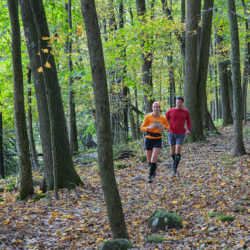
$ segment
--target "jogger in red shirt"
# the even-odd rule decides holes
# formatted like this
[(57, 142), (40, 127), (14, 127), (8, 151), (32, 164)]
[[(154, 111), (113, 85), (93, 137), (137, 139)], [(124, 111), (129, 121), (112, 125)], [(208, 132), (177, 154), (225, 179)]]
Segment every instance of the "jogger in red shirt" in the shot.
[[(166, 117), (170, 124), (170, 132), (168, 132), (168, 141), (170, 146), (170, 150), (173, 160), (173, 174), (177, 174), (177, 168), (180, 161), (181, 155), (181, 148), (183, 144), (185, 136), (190, 134), (191, 126), (190, 115), (188, 111), (188, 110), (183, 108), (184, 100), (183, 96), (178, 96), (176, 99), (176, 107), (169, 109), (166, 114)], [(185, 125), (186, 123), (186, 127), (185, 129)]]

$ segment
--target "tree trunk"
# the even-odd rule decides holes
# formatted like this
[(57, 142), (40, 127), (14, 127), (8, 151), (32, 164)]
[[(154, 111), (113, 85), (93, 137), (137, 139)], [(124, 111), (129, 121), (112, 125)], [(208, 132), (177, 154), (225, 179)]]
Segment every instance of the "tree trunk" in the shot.
[[(43, 5), (42, 0), (34, 1), (30, 0), (30, 3), (38, 37), (39, 50), (42, 67), (42, 72), (44, 79), (47, 97), (50, 122), (52, 152), (54, 171), (58, 173), (58, 188), (66, 188), (71, 189), (82, 182), (75, 170), (73, 166), (72, 158), (66, 124), (65, 114), (64, 113), (60, 89), (57, 76), (56, 66), (53, 54), (51, 52), (51, 48), (49, 44), (50, 37)], [(54, 183), (56, 178), (54, 175)]]
[[(208, 115), (207, 104), (207, 95), (206, 91), (207, 85), (207, 77), (209, 58), (209, 52), (211, 36), (212, 19), (213, 15), (213, 9), (214, 1), (212, 0), (208, 0), (204, 1), (201, 32), (200, 43), (200, 47), (198, 61), (198, 80), (197, 84), (198, 88), (198, 93), (197, 100), (198, 98), (198, 103), (200, 103), (200, 112), (202, 116), (203, 121), (209, 121), (206, 119), (210, 119), (210, 115)], [(213, 123), (211, 119), (204, 127), (203, 125), (203, 129), (209, 129), (209, 123)], [(213, 131), (215, 127), (216, 126), (213, 126)]]
[(136, 126), (135, 124), (133, 112), (131, 108), (130, 107), (129, 111), (130, 125), (132, 137), (132, 140), (136, 140), (137, 139), (136, 132)]
[(234, 0), (227, 0), (230, 30), (231, 44), (231, 54), (232, 74), (233, 94), (234, 128), (234, 146), (233, 153), (235, 156), (242, 155), (246, 153), (243, 141), (243, 137), (242, 114), (242, 100), (241, 83), (240, 60), (239, 39), (238, 30), (237, 17), (232, 13), (236, 13), (235, 3)]
[[(185, 24), (186, 18), (186, 0), (181, 0), (181, 23), (184, 24)], [(185, 60), (185, 37), (186, 35), (184, 30), (181, 35), (182, 39), (181, 46), (181, 50), (184, 58)]]
[(70, 146), (72, 153), (74, 153), (78, 152), (77, 130), (76, 121), (75, 102), (75, 97), (74, 99), (75, 94), (74, 90), (72, 86), (73, 81), (72, 76), (73, 67), (71, 54), (72, 52), (72, 37), (71, 39), (72, 34), (71, 29), (72, 31), (72, 24), (71, 5), (71, 0), (68, 0), (68, 23), (69, 27), (68, 46), (68, 61), (69, 81), (69, 138)]
[(91, 69), (93, 82), (96, 111), (97, 137), (98, 143), (97, 147), (98, 151), (98, 157), (100, 174), (109, 220), (113, 238), (129, 238), (127, 231), (123, 213), (122, 206), (115, 178), (113, 164), (113, 160), (112, 139), (110, 121), (110, 114), (108, 96), (105, 66), (100, 33), (97, 16), (94, 0), (81, 0), (82, 15), (84, 20), (88, 44)]
[[(224, 60), (224, 61), (218, 63), (219, 73), (220, 88), (221, 96), (222, 112), (223, 122), (223, 126), (225, 126), (233, 123), (233, 119), (232, 117), (230, 105), (229, 90), (229, 85), (228, 70), (229, 62)], [(221, 57), (226, 55), (223, 49), (223, 37), (217, 34), (216, 37), (217, 45), (218, 49), (218, 53)]]
[(35, 145), (33, 134), (33, 123), (31, 103), (31, 86), (30, 88), (31, 82), (31, 70), (29, 67), (27, 76), (28, 82), (28, 119), (28, 133), (30, 145), (31, 159), (31, 161), (33, 164), (34, 169), (37, 170), (40, 168), (40, 165), (38, 161)]
[(50, 121), (49, 117), (47, 100), (46, 95), (44, 79), (43, 74), (39, 73), (38, 70), (41, 67), (40, 56), (37, 54), (39, 50), (38, 41), (38, 36), (32, 14), (30, 4), (28, 0), (19, 0), (24, 30), (25, 37), (30, 61), (30, 65), (33, 77), (36, 97), (38, 110), (40, 131), (40, 135), (42, 147), (43, 154), (44, 176), (45, 176), (44, 185), (42, 188), (44, 192), (47, 190), (52, 190), (54, 185), (53, 176), (53, 172), (52, 163), (53, 161), (52, 156), (50, 126)]
[[(243, 115), (244, 123), (246, 126), (247, 122), (247, 95), (248, 91), (247, 90), (249, 81), (250, 69), (250, 46), (249, 37), (250, 39), (249, 30), (249, 25), (247, 21), (245, 22), (246, 28), (246, 32), (247, 34), (245, 38), (245, 57), (244, 64), (243, 83), (242, 91), (243, 111)], [(246, 5), (244, 0), (242, 0), (243, 6), (244, 6), (245, 14), (247, 14), (247, 10)]]
[[(123, 116), (123, 138), (125, 143), (127, 144), (128, 142), (128, 105), (129, 89), (126, 85), (125, 82), (127, 73), (126, 62), (126, 49), (123, 45), (123, 43), (122, 43), (118, 45), (123, 48), (121, 51), (120, 59), (121, 61), (121, 67), (119, 81), (122, 85), (122, 96)], [(124, 9), (123, 0), (119, 0), (119, 29), (123, 29), (124, 27)]]
[(2, 117), (2, 113), (0, 110), (0, 178), (5, 178), (4, 165), (3, 149), (3, 128)]
[(18, 0), (8, 0), (8, 6), (10, 19), (11, 23), (12, 51), (13, 76), (14, 80), (14, 104), (15, 124), (16, 140), (17, 144), (17, 148), (19, 163), (20, 185), (20, 199), (24, 199), (33, 193), (33, 187), (31, 166), (29, 150), (29, 144), (28, 139), (26, 122), (25, 115), (24, 101), (23, 80), (22, 64), (21, 53), (21, 46), (20, 29), (18, 13)]
[[(145, 96), (144, 94), (145, 113), (153, 112), (152, 111), (152, 106), (153, 100), (151, 99), (152, 97), (153, 88), (152, 75), (152, 62), (153, 58), (151, 50), (144, 51), (145, 49), (145, 43), (151, 43), (150, 39), (147, 35), (143, 34), (142, 35), (142, 45), (141, 43), (142, 51), (142, 56), (141, 54), (142, 62), (142, 73), (143, 77), (142, 78), (142, 82), (144, 90)], [(137, 12), (139, 17), (141, 17), (142, 22), (145, 22), (146, 6), (145, 0), (136, 0)], [(148, 45), (149, 47), (153, 45)]]
[(200, 12), (199, 7), (199, 0), (191, 0), (187, 2), (187, 14), (186, 35), (185, 58), (185, 71), (184, 86), (185, 106), (190, 112), (192, 128), (191, 133), (187, 140), (192, 142), (204, 139), (201, 114), (199, 108), (200, 103), (198, 103), (197, 94), (198, 89), (197, 82), (197, 52), (198, 40), (197, 36), (198, 26), (198, 16)]

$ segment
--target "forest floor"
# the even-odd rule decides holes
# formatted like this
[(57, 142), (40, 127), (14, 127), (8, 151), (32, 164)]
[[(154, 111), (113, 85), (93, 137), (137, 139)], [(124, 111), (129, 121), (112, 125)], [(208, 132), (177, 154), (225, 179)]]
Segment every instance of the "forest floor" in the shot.
[[(157, 175), (152, 184), (147, 183), (148, 169), (145, 163), (139, 162), (139, 156), (143, 155), (142, 145), (137, 145), (137, 157), (122, 160), (118, 163), (126, 164), (127, 168), (115, 170), (116, 179), (118, 184), (129, 235), (135, 249), (243, 249), (249, 247), (250, 243), (249, 230), (249, 182), (249, 175), (250, 159), (249, 154), (239, 157), (232, 157), (231, 152), (233, 141), (233, 127), (218, 128), (221, 134), (208, 137), (206, 142), (184, 144), (182, 158), (179, 167), (179, 176), (172, 178), (170, 153), (166, 144), (161, 155), (162, 163), (158, 164)], [(86, 165), (77, 165), (76, 168), (86, 187), (79, 187), (72, 191), (63, 190), (59, 192), (60, 200), (56, 201), (53, 193), (46, 198), (35, 201), (16, 201), (18, 190), (10, 192), (5, 190), (0, 193), (0, 249), (97, 249), (104, 240), (111, 239), (110, 230), (98, 170), (97, 164), (90, 163)], [(183, 221), (184, 229), (167, 229), (153, 235), (161, 236), (162, 243), (150, 243), (145, 240), (152, 234), (147, 224), (148, 217), (157, 209), (178, 213)], [(221, 212), (235, 217), (234, 221), (228, 222), (222, 222), (215, 217), (209, 217), (214, 212)], [(244, 129), (245, 136), (244, 140), (246, 151), (250, 152), (250, 127)], [(41, 178), (41, 173), (35, 172), (33, 178)], [(37, 193), (41, 192), (38, 185), (35, 189)], [(0, 186), (4, 185), (3, 179)]]

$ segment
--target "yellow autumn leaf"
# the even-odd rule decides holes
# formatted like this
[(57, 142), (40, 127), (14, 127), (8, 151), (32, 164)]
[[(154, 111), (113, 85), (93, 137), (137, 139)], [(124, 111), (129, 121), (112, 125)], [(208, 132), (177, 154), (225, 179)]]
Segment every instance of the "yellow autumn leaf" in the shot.
[(39, 52), (36, 54), (40, 56), (40, 52)]
[(176, 200), (171, 202), (174, 204), (177, 204), (178, 202), (178, 200)]
[(54, 211), (52, 214), (52, 217), (56, 217), (57, 215), (56, 211), (55, 213)]
[(50, 38), (48, 37), (42, 37), (42, 40), (50, 40)]
[(80, 28), (78, 28), (76, 33), (78, 34), (76, 35), (82, 35), (83, 33), (82, 29)]
[(43, 49), (41, 50), (45, 53), (49, 53), (49, 50), (47, 49)]
[(40, 67), (36, 70), (40, 73), (44, 71), (43, 70), (42, 67)]
[(51, 65), (47, 60), (44, 66), (47, 68), (51, 68)]

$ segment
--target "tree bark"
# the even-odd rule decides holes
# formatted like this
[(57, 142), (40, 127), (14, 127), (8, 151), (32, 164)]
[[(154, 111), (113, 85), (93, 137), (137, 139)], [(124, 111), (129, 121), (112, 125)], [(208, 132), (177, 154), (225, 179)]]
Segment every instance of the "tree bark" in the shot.
[(3, 126), (2, 117), (2, 113), (0, 110), (0, 178), (5, 178), (4, 163), (3, 148)]
[[(245, 57), (244, 64), (243, 83), (242, 91), (243, 111), (243, 115), (244, 123), (246, 126), (247, 122), (247, 95), (248, 91), (247, 90), (249, 81), (250, 69), (250, 43), (249, 41), (250, 35), (246, 35), (245, 40)], [(246, 24), (245, 22), (247, 34), (249, 34), (249, 26), (247, 21)]]
[(72, 37), (72, 23), (71, 4), (71, 0), (68, 0), (68, 12), (67, 10), (68, 16), (69, 33), (68, 40), (68, 61), (69, 81), (69, 138), (70, 146), (72, 153), (74, 153), (78, 152), (77, 129), (76, 122), (75, 102), (75, 93), (72, 85), (73, 81), (72, 76), (73, 67), (71, 54), (72, 52), (72, 40), (71, 35)]
[[(57, 74), (55, 61), (49, 45), (50, 37), (45, 13), (42, 0), (33, 1), (29, 0), (38, 36), (39, 51), (42, 68), (42, 72), (44, 79), (47, 97), (50, 122), (51, 141), (54, 173), (58, 172), (58, 188), (66, 188), (71, 189), (82, 182), (75, 170), (73, 166), (72, 158), (66, 124), (65, 114), (64, 113), (60, 89)], [(57, 179), (54, 175), (54, 183), (56, 178)]]
[[(203, 126), (203, 129), (207, 128), (208, 130), (210, 124), (213, 123), (212, 118), (210, 121), (210, 115), (208, 115), (207, 102), (207, 95), (206, 91), (207, 83), (207, 78), (209, 58), (209, 52), (211, 36), (212, 21), (213, 13), (213, 9), (214, 1), (212, 0), (208, 0), (204, 1), (201, 32), (200, 43), (200, 47), (198, 61), (198, 80), (197, 84), (198, 88), (198, 97), (197, 95), (198, 100), (201, 115), (202, 115), (202, 120), (205, 121), (209, 118), (208, 126)], [(215, 126), (212, 126), (213, 131), (214, 129), (216, 130)]]
[(22, 200), (26, 198), (33, 193), (33, 187), (31, 166), (29, 150), (29, 146), (25, 114), (24, 102), (23, 79), (22, 63), (21, 54), (21, 46), (20, 29), (18, 11), (18, 0), (8, 0), (8, 5), (9, 13), (11, 24), (11, 30), (12, 44), (11, 42), (12, 52), (13, 75), (14, 81), (14, 104), (15, 126), (17, 148), (19, 163), (20, 187), (20, 199)]
[(26, 41), (29, 57), (31, 70), (32, 72), (34, 84), (37, 103), (39, 119), (40, 133), (43, 154), (44, 176), (45, 177), (44, 184), (42, 188), (44, 192), (47, 190), (53, 190), (54, 181), (52, 164), (53, 164), (51, 144), (50, 123), (47, 100), (46, 95), (45, 86), (43, 74), (39, 73), (38, 70), (41, 66), (40, 57), (38, 53), (39, 49), (38, 42), (38, 36), (33, 18), (30, 4), (28, 0), (19, 0), (22, 19), (24, 29), (24, 33)]
[[(223, 126), (225, 126), (233, 123), (233, 120), (230, 106), (229, 89), (229, 80), (228, 73), (229, 61), (223, 60), (218, 63), (219, 72), (219, 76), (221, 97), (222, 110)], [(223, 37), (217, 34), (216, 37), (218, 49), (218, 54), (221, 56), (225, 56), (225, 52), (223, 50), (223, 46), (222, 41), (223, 43)]]
[(105, 66), (100, 33), (97, 16), (94, 0), (81, 0), (82, 15), (84, 20), (86, 31), (89, 53), (90, 62), (93, 82), (96, 111), (97, 137), (98, 145), (97, 144), (98, 154), (99, 168), (104, 195), (111, 229), (113, 238), (129, 238), (127, 231), (123, 213), (122, 206), (115, 178), (113, 164), (112, 136), (110, 122), (110, 114), (108, 96)]
[(242, 155), (246, 153), (243, 141), (243, 136), (242, 113), (242, 100), (241, 83), (240, 60), (239, 39), (237, 19), (235, 15), (232, 14), (232, 12), (236, 13), (235, 2), (234, 0), (227, 0), (230, 30), (231, 44), (231, 53), (232, 75), (233, 92), (233, 96), (234, 126), (234, 142), (233, 153), (235, 156)]
[[(153, 58), (151, 48), (146, 51), (145, 50), (145, 43), (149, 43), (152, 42), (148, 36), (144, 34), (142, 34), (142, 45), (141, 43), (142, 51), (142, 56), (141, 54), (142, 62), (142, 73), (143, 77), (142, 78), (142, 82), (144, 90), (145, 96), (144, 94), (145, 113), (153, 112), (152, 111), (152, 106), (153, 100), (151, 99), (152, 97), (153, 88), (152, 75), (152, 62)], [(138, 15), (141, 19), (141, 22), (145, 22), (146, 6), (145, 0), (136, 0), (137, 11)]]
[(33, 121), (31, 103), (31, 86), (30, 88), (31, 82), (31, 70), (29, 67), (27, 76), (28, 82), (28, 103), (28, 134), (30, 146), (31, 157), (31, 161), (33, 164), (34, 169), (37, 170), (40, 168), (40, 164), (39, 164), (36, 151), (34, 138), (33, 133)]
[(199, 8), (199, 0), (191, 0), (187, 2), (187, 14), (186, 33), (185, 56), (185, 71), (184, 86), (185, 106), (190, 112), (192, 128), (191, 133), (187, 140), (192, 142), (204, 139), (203, 132), (202, 119), (199, 107), (200, 103), (198, 103), (197, 93), (198, 89), (197, 82), (197, 64), (198, 66), (197, 57), (197, 53), (198, 39), (197, 35), (198, 29), (198, 20), (200, 11)]

